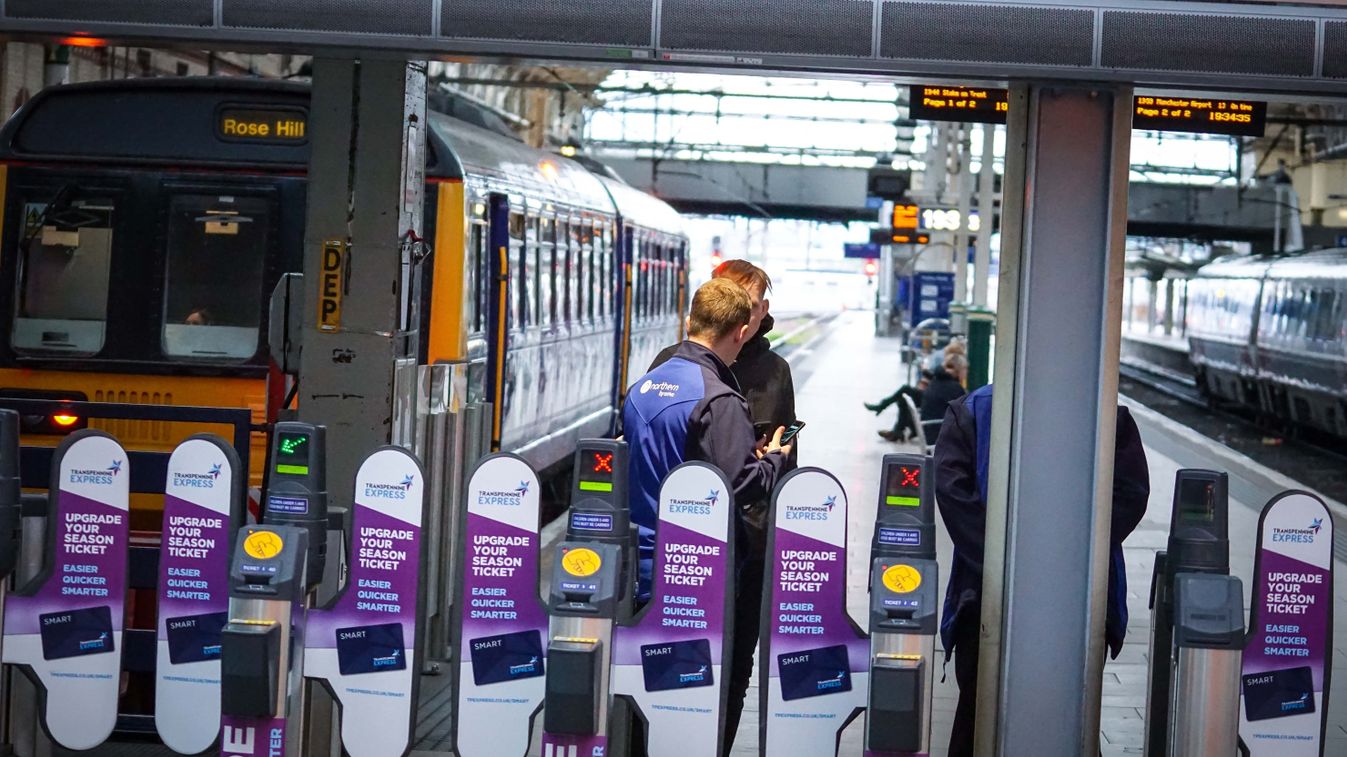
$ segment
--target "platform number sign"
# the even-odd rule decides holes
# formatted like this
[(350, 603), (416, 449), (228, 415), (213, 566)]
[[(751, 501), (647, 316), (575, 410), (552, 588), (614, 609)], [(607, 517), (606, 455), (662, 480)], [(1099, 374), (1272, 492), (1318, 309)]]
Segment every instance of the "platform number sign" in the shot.
[(348, 243), (343, 240), (325, 240), (323, 244), (321, 267), (319, 280), (318, 317), (319, 331), (334, 333), (340, 330), (345, 267), (348, 248)]

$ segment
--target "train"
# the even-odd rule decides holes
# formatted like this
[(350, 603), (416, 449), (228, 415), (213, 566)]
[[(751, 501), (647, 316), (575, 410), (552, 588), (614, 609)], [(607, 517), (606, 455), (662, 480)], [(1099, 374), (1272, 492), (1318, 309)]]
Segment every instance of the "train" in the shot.
[(1309, 431), (1347, 440), (1347, 249), (1327, 249), (1283, 255), (1247, 255), (1222, 257), (1194, 271), (1173, 270), (1159, 278), (1152, 272), (1130, 278), (1124, 317), (1124, 359), (1143, 360), (1149, 368), (1171, 371), (1186, 367), (1198, 392), (1211, 404), (1232, 407), (1289, 431)]
[[(306, 198), (308, 84), (249, 78), (187, 77), (110, 81), (45, 88), (0, 128), (0, 331), (0, 397), (250, 409), (256, 430), (275, 420), (289, 398), (271, 358), (268, 299), (283, 274), (301, 270)], [(687, 288), (688, 241), (681, 216), (663, 201), (562, 157), (458, 118), (431, 111), (428, 115), (424, 231), (432, 256), (420, 266), (425, 303), (419, 333), (419, 364), (465, 363), (468, 400), (491, 404), (491, 447), (518, 453), (542, 471), (566, 464), (579, 437), (612, 433), (629, 375), (641, 372), (662, 347), (681, 339)], [(60, 411), (24, 417), (25, 444), (53, 445), (67, 432), (88, 425), (105, 427), (131, 449), (165, 452), (203, 427), (193, 423), (85, 419)], [(158, 509), (149, 497), (132, 514), (133, 529), (158, 531)], [(508, 248), (507, 295), (496, 296), (493, 249)], [(236, 124), (266, 118), (289, 126), (265, 136), (240, 133)], [(253, 433), (251, 482), (260, 485), (266, 434)], [(499, 310), (504, 329), (488, 330), (493, 308)]]

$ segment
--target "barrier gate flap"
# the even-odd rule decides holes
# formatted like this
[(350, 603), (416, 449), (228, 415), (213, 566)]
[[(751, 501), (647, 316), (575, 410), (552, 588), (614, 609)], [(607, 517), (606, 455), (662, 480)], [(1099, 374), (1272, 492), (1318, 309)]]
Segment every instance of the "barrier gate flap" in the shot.
[(455, 748), (460, 757), (523, 757), (529, 747), (531, 723), (543, 704), (545, 677), (545, 638), (548, 627), (547, 613), (539, 598), (540, 556), (540, 485), (535, 471), (519, 457), (502, 452), (483, 459), (471, 476), (465, 495), (467, 513), (461, 550), (460, 585), (455, 603), (456, 635), (454, 672), (456, 677)]
[(838, 753), (838, 732), (864, 708), (869, 682), (869, 641), (846, 611), (847, 497), (838, 480), (819, 468), (800, 468), (783, 479), (773, 496), (773, 524), (768, 551), (770, 584), (763, 611), (762, 660), (767, 676), (760, 693), (763, 716), (760, 753), (774, 757), (816, 757)]
[(1334, 598), (1333, 557), (1334, 526), (1330, 512), (1319, 498), (1307, 492), (1289, 491), (1274, 497), (1262, 511), (1254, 570), (1250, 634), (1243, 653), (1239, 734), (1253, 757), (1320, 757), (1323, 753), (1323, 733), (1328, 709), (1327, 694), (1331, 671), (1332, 619)]
[(121, 665), (122, 637), (128, 565), (129, 471), (127, 453), (113, 437), (93, 429), (73, 433), (58, 447), (54, 460), (43, 574), (9, 598), (4, 609), (4, 662), (28, 667), (45, 691), (42, 716), (45, 729), (54, 741), (70, 749), (89, 749), (103, 742), (111, 734), (116, 721)]
[(169, 458), (166, 479), (158, 585), (158, 613), (155, 712), (156, 729), (166, 745), (180, 754), (196, 754), (212, 746), (220, 732), (220, 633), (228, 619), (229, 590), (228, 579), (230, 553), (236, 529), (242, 524), (245, 477), (235, 452), (217, 437), (202, 435), (181, 443)]
[(634, 625), (616, 628), (612, 676), (614, 693), (628, 695), (638, 704), (647, 722), (647, 754), (651, 757), (714, 757), (719, 754), (727, 683), (727, 624), (733, 608), (733, 528), (735, 509), (731, 488), (720, 470), (703, 463), (686, 463), (671, 471), (660, 490), (651, 600)]
[(341, 595), (328, 608), (310, 611), (306, 621), (304, 671), (306, 678), (322, 679), (341, 706), (341, 740), (346, 753), (353, 757), (385, 757), (404, 754), (409, 747), (414, 719), (418, 632), (416, 622), (421, 601), (421, 534), (425, 504), (425, 476), (416, 458), (401, 447), (385, 447), (368, 456), (357, 471), (351, 524), (350, 562), (347, 583)]

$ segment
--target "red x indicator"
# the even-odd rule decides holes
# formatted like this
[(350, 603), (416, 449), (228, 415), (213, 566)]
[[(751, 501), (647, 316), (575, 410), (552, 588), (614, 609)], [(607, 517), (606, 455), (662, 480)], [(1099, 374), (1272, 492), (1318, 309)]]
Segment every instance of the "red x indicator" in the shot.
[(914, 468), (900, 467), (900, 473), (902, 477), (900, 482), (900, 486), (906, 488), (920, 486), (920, 468)]
[(606, 454), (598, 453), (594, 453), (594, 461), (593, 472), (600, 473), (613, 473), (612, 463), (614, 455), (611, 453)]

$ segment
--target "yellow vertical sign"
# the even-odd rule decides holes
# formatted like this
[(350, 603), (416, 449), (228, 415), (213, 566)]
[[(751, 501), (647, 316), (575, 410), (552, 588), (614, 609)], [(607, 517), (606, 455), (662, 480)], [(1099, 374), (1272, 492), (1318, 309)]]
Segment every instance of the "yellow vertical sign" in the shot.
[(325, 240), (323, 246), (319, 283), (318, 326), (320, 331), (335, 333), (340, 330), (343, 287), (343, 275), (348, 244), (343, 240)]

